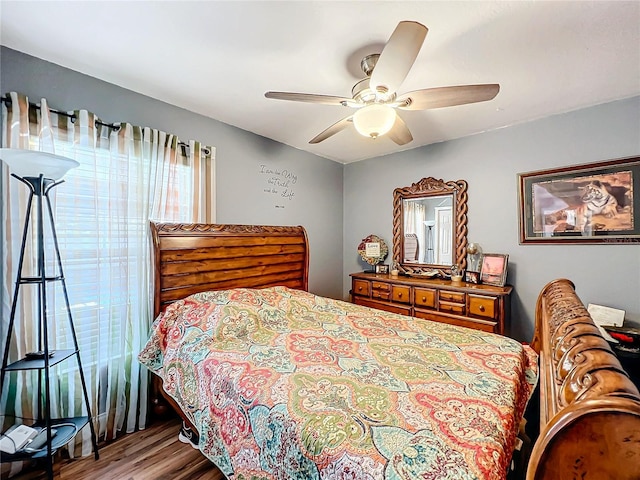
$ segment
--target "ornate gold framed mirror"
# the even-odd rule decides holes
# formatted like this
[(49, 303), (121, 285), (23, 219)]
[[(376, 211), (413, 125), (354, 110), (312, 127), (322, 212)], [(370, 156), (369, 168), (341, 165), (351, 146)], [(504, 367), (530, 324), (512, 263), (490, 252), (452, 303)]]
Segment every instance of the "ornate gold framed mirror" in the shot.
[(460, 269), (466, 269), (467, 229), (467, 182), (463, 180), (445, 182), (428, 176), (410, 186), (394, 189), (393, 216), (393, 261), (402, 273), (411, 275), (442, 276), (449, 275), (453, 264), (457, 264)]

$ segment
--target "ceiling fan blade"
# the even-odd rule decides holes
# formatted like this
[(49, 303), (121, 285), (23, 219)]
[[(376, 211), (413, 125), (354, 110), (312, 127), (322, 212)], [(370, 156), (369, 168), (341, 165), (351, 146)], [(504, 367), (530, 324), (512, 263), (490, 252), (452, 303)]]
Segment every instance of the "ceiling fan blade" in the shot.
[(350, 98), (316, 94), (297, 93), (289, 92), (281, 92), (269, 91), (265, 93), (265, 98), (293, 101), (312, 103), (333, 105), (352, 106), (358, 107), (362, 106)]
[(411, 21), (402, 21), (398, 25), (389, 39), (378, 59), (371, 75), (370, 88), (391, 93), (396, 92), (408, 74), (417, 56), (426, 36), (428, 29), (420, 23)]
[(321, 142), (341, 131), (350, 125), (352, 121), (353, 116), (349, 116), (337, 122), (326, 129), (308, 142), (311, 144), (316, 144)]
[(387, 134), (392, 141), (399, 145), (403, 145), (408, 143), (412, 141), (413, 137), (405, 123), (400, 117), (400, 116), (396, 114), (396, 119), (392, 128)]
[(480, 85), (469, 85), (455, 86), (431, 88), (409, 92), (400, 96), (395, 103), (398, 104), (398, 108), (405, 110), (419, 110), (432, 109), (453, 106), (487, 101), (493, 99), (498, 93), (500, 89), (499, 84), (484, 84)]

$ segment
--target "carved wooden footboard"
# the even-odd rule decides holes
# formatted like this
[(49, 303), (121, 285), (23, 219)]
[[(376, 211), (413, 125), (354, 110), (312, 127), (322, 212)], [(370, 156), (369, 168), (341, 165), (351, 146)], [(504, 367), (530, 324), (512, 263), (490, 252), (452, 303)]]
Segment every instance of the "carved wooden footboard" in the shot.
[(627, 375), (607, 342), (602, 336), (576, 293), (572, 281), (560, 279), (547, 284), (539, 296), (536, 309), (536, 328), (532, 346), (540, 355), (540, 433), (532, 451), (527, 472), (527, 480), (542, 479), (570, 480), (574, 479), (615, 480), (640, 480), (640, 393)]

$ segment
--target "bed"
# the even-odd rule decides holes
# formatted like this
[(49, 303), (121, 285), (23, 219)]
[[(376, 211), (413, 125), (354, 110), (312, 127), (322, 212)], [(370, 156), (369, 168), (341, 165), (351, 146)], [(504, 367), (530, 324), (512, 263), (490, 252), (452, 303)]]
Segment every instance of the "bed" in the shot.
[(501, 479), (507, 475), (525, 406), (537, 381), (537, 357), (534, 351), (513, 340), (493, 334), (408, 317), (319, 296), (308, 293), (308, 244), (304, 228), (230, 225), (151, 224), (155, 263), (155, 301), (157, 317), (149, 341), (138, 359), (161, 379), (159, 391), (200, 434), (199, 448), (227, 477), (235, 479)]
[(536, 308), (536, 326), (532, 346), (540, 355), (540, 431), (530, 456), (526, 480), (640, 480), (640, 393), (625, 371), (608, 343), (603, 337), (576, 293), (574, 283), (567, 279), (557, 279), (545, 286), (539, 295)]

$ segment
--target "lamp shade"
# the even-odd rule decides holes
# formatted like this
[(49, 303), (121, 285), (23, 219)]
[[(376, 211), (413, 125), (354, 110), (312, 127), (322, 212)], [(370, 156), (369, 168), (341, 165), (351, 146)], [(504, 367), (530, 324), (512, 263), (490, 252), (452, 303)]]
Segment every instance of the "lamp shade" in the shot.
[(80, 166), (79, 162), (69, 158), (45, 152), (30, 150), (7, 148), (0, 148), (0, 159), (9, 165), (10, 172), (22, 178), (29, 177), (38, 177), (42, 174), (45, 178), (53, 180), (59, 180), (71, 169)]
[(387, 105), (379, 104), (372, 104), (358, 110), (353, 116), (353, 122), (356, 129), (360, 134), (367, 137), (376, 138), (387, 133), (393, 127), (396, 118), (396, 114), (393, 108)]

